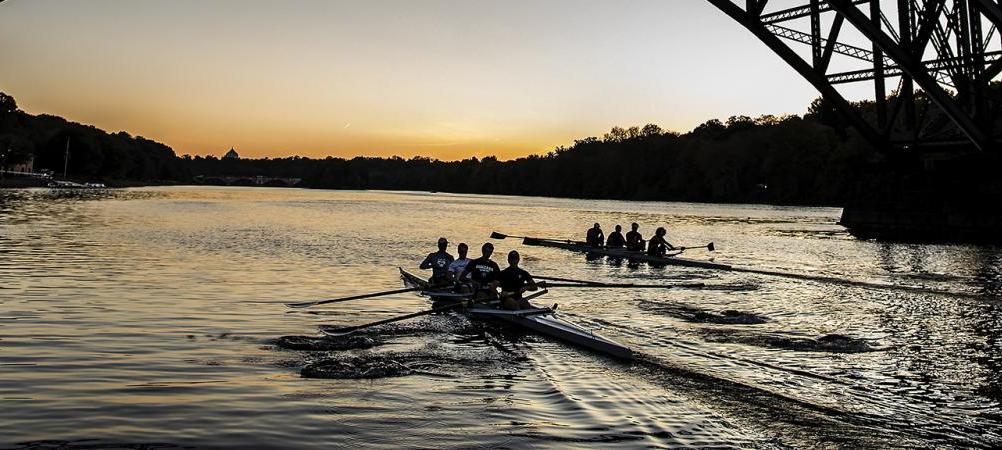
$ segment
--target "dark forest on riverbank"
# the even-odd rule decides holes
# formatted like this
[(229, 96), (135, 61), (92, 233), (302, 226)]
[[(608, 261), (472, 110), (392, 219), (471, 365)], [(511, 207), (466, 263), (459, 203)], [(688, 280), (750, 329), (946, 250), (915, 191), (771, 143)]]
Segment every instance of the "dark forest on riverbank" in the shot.
[[(34, 154), (34, 166), (61, 173), (68, 140), (70, 144), (69, 178), (122, 184), (191, 183), (196, 175), (300, 177), (302, 188), (424, 190), (451, 192), (616, 199), (838, 205), (847, 198), (856, 172), (871, 153), (864, 142), (840, 126), (822, 100), (814, 101), (804, 116), (735, 116), (723, 121), (711, 119), (685, 134), (664, 130), (655, 125), (625, 128), (615, 127), (602, 137), (587, 137), (544, 154), (503, 161), (490, 157), (447, 162), (426, 158), (329, 158), (222, 159), (214, 157), (177, 156), (169, 146), (124, 132), (110, 133), (50, 115), (31, 115), (19, 110), (13, 98), (4, 94), (0, 99), (0, 151), (10, 148), (7, 164)], [(862, 102), (858, 106), (866, 113), (870, 105)]]

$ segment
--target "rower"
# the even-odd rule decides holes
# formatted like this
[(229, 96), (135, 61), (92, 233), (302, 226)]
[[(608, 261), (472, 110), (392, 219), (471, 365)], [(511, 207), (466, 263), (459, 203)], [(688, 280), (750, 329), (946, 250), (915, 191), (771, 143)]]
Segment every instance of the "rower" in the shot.
[(616, 224), (614, 232), (610, 233), (606, 241), (606, 247), (612, 249), (620, 249), (625, 247), (626, 241), (622, 233), (622, 229), (621, 225)]
[(604, 244), (604, 234), (601, 228), (599, 223), (595, 223), (593, 227), (587, 231), (586, 236), (586, 241), (587, 245), (594, 247), (602, 247)]
[(658, 227), (654, 235), (649, 241), (647, 250), (647, 254), (651, 256), (657, 256), (661, 257), (666, 255), (668, 250), (675, 250), (675, 247), (665, 240), (666, 230), (664, 227)]
[(639, 231), (639, 225), (635, 222), (631, 224), (631, 231), (626, 234), (626, 246), (627, 250), (634, 251), (644, 251), (644, 241)]
[(440, 286), (449, 283), (448, 274), (448, 269), (450, 265), (454, 260), (453, 256), (445, 251), (448, 246), (448, 241), (444, 236), (438, 239), (438, 251), (430, 254), (426, 257), (419, 267), (424, 270), (432, 269), (432, 275), (428, 282), (434, 286)]
[(457, 246), (458, 258), (453, 261), (449, 266), (447, 272), (447, 276), (452, 282), (460, 283), (459, 275), (461, 274), (471, 260), (467, 257), (468, 251), (468, 245), (465, 243), (461, 243)]
[(485, 290), (487, 295), (492, 298), (497, 297), (497, 292), (496, 290), (498, 283), (497, 279), (500, 269), (498, 265), (490, 259), (494, 249), (492, 243), (485, 243), (482, 247), (482, 256), (469, 262), (460, 274), (459, 279), (462, 280), (470, 279), (473, 284), (475, 294)]
[[(509, 266), (500, 272), (498, 278), (502, 292), (501, 308), (508, 310), (533, 309), (536, 308), (523, 298), (522, 294), (527, 291), (535, 291), (539, 287), (528, 272), (518, 267), (520, 260), (520, 254), (516, 251), (512, 250), (508, 255), (508, 260)], [(540, 283), (541, 287), (545, 287), (544, 283)]]

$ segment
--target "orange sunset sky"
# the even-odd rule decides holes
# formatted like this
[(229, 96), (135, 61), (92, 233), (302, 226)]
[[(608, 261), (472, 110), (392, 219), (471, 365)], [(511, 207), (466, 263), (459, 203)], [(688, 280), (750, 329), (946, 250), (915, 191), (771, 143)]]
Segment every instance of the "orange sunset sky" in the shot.
[(650, 124), (684, 132), (708, 119), (741, 114), (802, 114), (817, 93), (756, 39), (709, 4), (701, 0), (575, 1), (289, 1), (9, 0), (0, 4), (0, 90), (14, 96), (22, 109), (32, 114), (49, 113), (112, 131), (124, 130), (169, 144), (178, 154), (220, 155), (234, 146), (246, 157), (392, 155), (456, 159), (494, 154), (504, 159), (548, 151), (582, 137), (603, 135), (610, 127)]

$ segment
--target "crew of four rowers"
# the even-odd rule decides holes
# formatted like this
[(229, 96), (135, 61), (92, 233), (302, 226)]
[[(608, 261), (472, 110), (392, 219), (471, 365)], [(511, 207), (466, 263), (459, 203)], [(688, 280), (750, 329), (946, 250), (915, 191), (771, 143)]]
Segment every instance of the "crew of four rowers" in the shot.
[[(491, 258), (494, 248), (490, 242), (482, 245), (482, 256), (476, 259), (467, 259), (468, 245), (462, 242), (458, 247), (459, 258), (457, 259), (447, 252), (448, 242), (445, 237), (438, 239), (438, 251), (428, 255), (420, 265), (420, 269), (432, 269), (432, 276), (428, 281), (434, 286), (445, 286), (454, 285), (457, 290), (471, 292), (475, 294), (483, 292), (493, 298), (500, 298), (502, 308), (508, 310), (535, 309), (522, 295), (525, 291), (534, 291), (541, 287), (545, 287), (545, 283), (536, 283), (529, 273), (519, 267), (520, 254), (514, 250), (508, 253), (508, 267), (502, 270)], [(501, 291), (500, 296), (497, 290), (500, 286)]]
[[(606, 239), (599, 223), (595, 223), (586, 233), (586, 244), (593, 247), (604, 247), (612, 249), (625, 249), (629, 251), (645, 251), (644, 240), (639, 232), (639, 227), (638, 223), (632, 223), (630, 231), (623, 237), (621, 225), (615, 225), (615, 231)], [(655, 234), (646, 245), (646, 254), (653, 256), (665, 256), (668, 251), (685, 250), (685, 247), (676, 247), (669, 243), (665, 238), (667, 231), (664, 227), (658, 227)]]

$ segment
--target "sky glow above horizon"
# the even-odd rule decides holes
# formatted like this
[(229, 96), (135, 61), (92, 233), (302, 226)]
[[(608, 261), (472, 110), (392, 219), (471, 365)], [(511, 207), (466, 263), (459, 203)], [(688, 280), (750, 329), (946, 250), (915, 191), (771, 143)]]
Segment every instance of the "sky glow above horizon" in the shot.
[(597, 1), (229, 1), (8, 0), (0, 3), (0, 90), (14, 96), (23, 111), (52, 114), (111, 131), (122, 130), (169, 144), (177, 154), (220, 155), (233, 146), (245, 157), (320, 156), (427, 156), (447, 160), (496, 155), (503, 159), (543, 153), (586, 136), (600, 136), (613, 126), (655, 125), (684, 132), (711, 118), (725, 119), (731, 115), (802, 114), (817, 92), (754, 37), (703, 0), (611, 2)]

